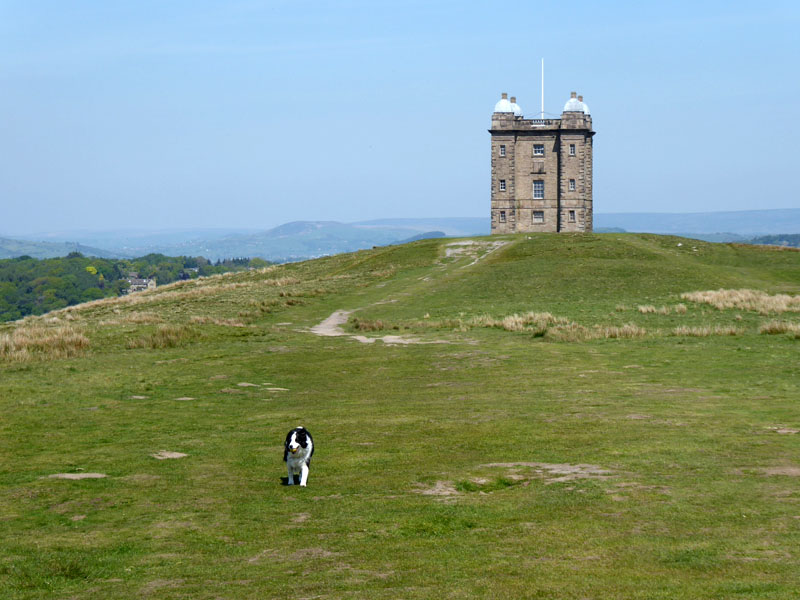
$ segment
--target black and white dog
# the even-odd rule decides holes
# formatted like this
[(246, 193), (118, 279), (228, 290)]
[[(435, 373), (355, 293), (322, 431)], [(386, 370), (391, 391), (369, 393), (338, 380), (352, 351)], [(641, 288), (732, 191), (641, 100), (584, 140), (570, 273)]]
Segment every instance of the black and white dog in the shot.
[(287, 435), (285, 442), (283, 460), (287, 463), (288, 477), (287, 485), (294, 485), (294, 477), (297, 473), (300, 477), (300, 486), (306, 487), (310, 462), (314, 452), (314, 446), (312, 436), (304, 427), (301, 426), (291, 430)]

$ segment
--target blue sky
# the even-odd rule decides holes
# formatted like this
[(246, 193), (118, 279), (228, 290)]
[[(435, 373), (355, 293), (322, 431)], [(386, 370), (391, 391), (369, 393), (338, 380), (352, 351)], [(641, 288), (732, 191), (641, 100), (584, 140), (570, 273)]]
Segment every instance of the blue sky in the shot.
[(270, 227), (292, 220), (359, 220), (396, 217), (484, 216), (489, 208), (489, 119), (501, 91), (516, 95), (527, 117), (539, 111), (539, 60), (545, 59), (545, 111), (558, 114), (572, 89), (584, 95), (595, 125), (595, 211), (690, 212), (800, 207), (794, 176), (797, 161), (800, 36), (800, 9), (795, 2), (560, 2), (340, 1), (77, 1), (0, 0), (0, 234), (13, 235), (52, 230), (187, 227)]

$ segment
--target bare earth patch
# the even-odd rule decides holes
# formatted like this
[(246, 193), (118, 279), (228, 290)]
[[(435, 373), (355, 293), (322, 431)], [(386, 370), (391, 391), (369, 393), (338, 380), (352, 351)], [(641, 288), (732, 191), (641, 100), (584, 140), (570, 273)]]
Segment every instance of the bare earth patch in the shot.
[(781, 466), (779, 467), (771, 467), (759, 469), (765, 474), (768, 475), (779, 475), (796, 477), (800, 477), (800, 467), (794, 466)]
[(311, 332), (319, 336), (342, 336), (347, 334), (340, 326), (346, 323), (350, 315), (354, 311), (337, 310), (319, 324), (311, 328)]
[(336, 555), (336, 553), (320, 548), (307, 548), (303, 549), (299, 549), (288, 556), (293, 560), (314, 559), (331, 557)]
[(319, 336), (333, 337), (346, 336), (365, 344), (371, 344), (377, 341), (381, 341), (386, 345), (430, 344), (433, 343), (450, 343), (445, 340), (422, 341), (417, 338), (393, 335), (389, 335), (378, 337), (369, 337), (361, 335), (350, 335), (340, 327), (347, 322), (350, 315), (353, 311), (337, 310), (325, 320), (310, 329), (311, 332)]
[(243, 387), (259, 387), (258, 384), (249, 383), (247, 382), (241, 382), (236, 384), (238, 385), (236, 386)]
[(776, 433), (781, 434), (795, 434), (800, 433), (800, 430), (789, 427), (777, 426), (775, 427), (768, 427), (768, 429)]
[(175, 399), (178, 401), (191, 401), (196, 399), (193, 397), (180, 397)]
[(150, 482), (155, 481), (161, 479), (161, 476), (151, 474), (143, 473), (139, 473), (126, 476), (119, 478), (124, 481), (128, 481), (140, 483), (146, 482)]
[(61, 479), (73, 480), (106, 478), (108, 475), (101, 473), (58, 473), (49, 475), (48, 478)]
[(270, 549), (265, 549), (258, 554), (248, 559), (248, 563), (254, 564), (260, 562), (264, 558), (275, 558), (279, 556), (279, 554), (277, 551)]
[(481, 467), (490, 468), (504, 468), (517, 470), (522, 467), (533, 469), (535, 474), (544, 478), (546, 483), (550, 483), (570, 481), (578, 479), (603, 479), (611, 476), (612, 472), (596, 465), (586, 464), (556, 464), (532, 462), (510, 462), (506, 463), (492, 463), (481, 465)]
[(188, 456), (188, 454), (177, 452), (162, 450), (156, 453), (150, 455), (158, 460), (172, 459), (176, 459), (183, 458)]
[(295, 523), (302, 523), (306, 521), (311, 517), (310, 513), (299, 513), (292, 518), (292, 522)]
[(174, 588), (179, 587), (185, 583), (184, 579), (158, 579), (146, 583), (142, 588), (142, 593), (145, 595), (149, 595), (162, 588)]
[(506, 245), (508, 241), (483, 241), (467, 240), (465, 241), (460, 241), (447, 244), (445, 251), (445, 256), (449, 258), (457, 258), (466, 257), (473, 258), (473, 261), (463, 266), (467, 267), (473, 265), (493, 252)]
[(432, 487), (421, 487), (415, 491), (420, 494), (424, 495), (447, 496), (458, 495), (459, 493), (451, 482), (447, 481), (437, 481)]
[(139, 395), (134, 395), (130, 396), (130, 399), (139, 400), (143, 400), (148, 398), (147, 396)]

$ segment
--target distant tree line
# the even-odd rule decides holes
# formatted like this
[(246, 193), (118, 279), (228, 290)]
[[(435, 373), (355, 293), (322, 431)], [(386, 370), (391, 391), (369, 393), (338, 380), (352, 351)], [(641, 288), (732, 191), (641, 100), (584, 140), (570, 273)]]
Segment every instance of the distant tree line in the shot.
[(31, 314), (35, 315), (99, 298), (122, 295), (128, 291), (130, 275), (135, 273), (137, 277), (150, 279), (155, 278), (158, 285), (220, 273), (245, 270), (267, 266), (268, 262), (262, 259), (237, 258), (217, 261), (213, 263), (202, 257), (170, 257), (160, 254), (151, 254), (131, 260), (105, 259), (86, 257), (78, 252), (73, 252), (62, 258), (38, 259), (27, 256), (0, 260), (0, 321), (15, 320)]
[(776, 234), (770, 235), (760, 236), (752, 239), (747, 243), (760, 244), (777, 245), (795, 247), (800, 247), (800, 234)]

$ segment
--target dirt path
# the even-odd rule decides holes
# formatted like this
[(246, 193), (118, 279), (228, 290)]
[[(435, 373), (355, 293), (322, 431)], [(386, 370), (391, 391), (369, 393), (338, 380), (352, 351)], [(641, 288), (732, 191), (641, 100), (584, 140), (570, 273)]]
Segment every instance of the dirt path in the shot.
[(341, 325), (345, 324), (354, 310), (337, 310), (327, 318), (317, 325), (312, 327), (310, 331), (316, 335), (330, 337), (335, 337), (346, 336), (365, 344), (371, 344), (377, 341), (380, 341), (387, 345), (429, 344), (434, 343), (450, 343), (444, 340), (423, 341), (413, 337), (408, 337), (396, 335), (388, 335), (377, 337), (369, 337), (361, 335), (355, 335), (349, 334), (342, 329)]
[(346, 323), (350, 315), (353, 311), (337, 310), (319, 324), (311, 328), (311, 332), (320, 336), (342, 336), (347, 334), (340, 326)]
[[(347, 322), (351, 314), (359, 309), (347, 310), (340, 309), (335, 311), (328, 317), (318, 324), (310, 328), (310, 332), (318, 336), (331, 337), (337, 337), (346, 336), (365, 344), (372, 344), (377, 341), (381, 341), (386, 345), (431, 344), (451, 343), (446, 340), (431, 340), (423, 341), (418, 338), (396, 335), (388, 335), (376, 337), (349, 334), (340, 327)], [(445, 258), (457, 259), (462, 258), (473, 259), (467, 264), (463, 265), (459, 268), (470, 267), (497, 250), (507, 245), (510, 242), (504, 240), (487, 241), (464, 240), (448, 243), (445, 248)], [(389, 299), (372, 303), (376, 305), (397, 302), (397, 299)], [(438, 269), (447, 270), (449, 266), (437, 260)], [(426, 275), (422, 280), (428, 281), (432, 278)]]
[(469, 263), (460, 267), (465, 269), (475, 264), (490, 254), (501, 248), (510, 242), (502, 240), (496, 241), (484, 241), (466, 240), (448, 243), (445, 248), (445, 256), (448, 258), (456, 257), (457, 258), (466, 257), (474, 259)]

